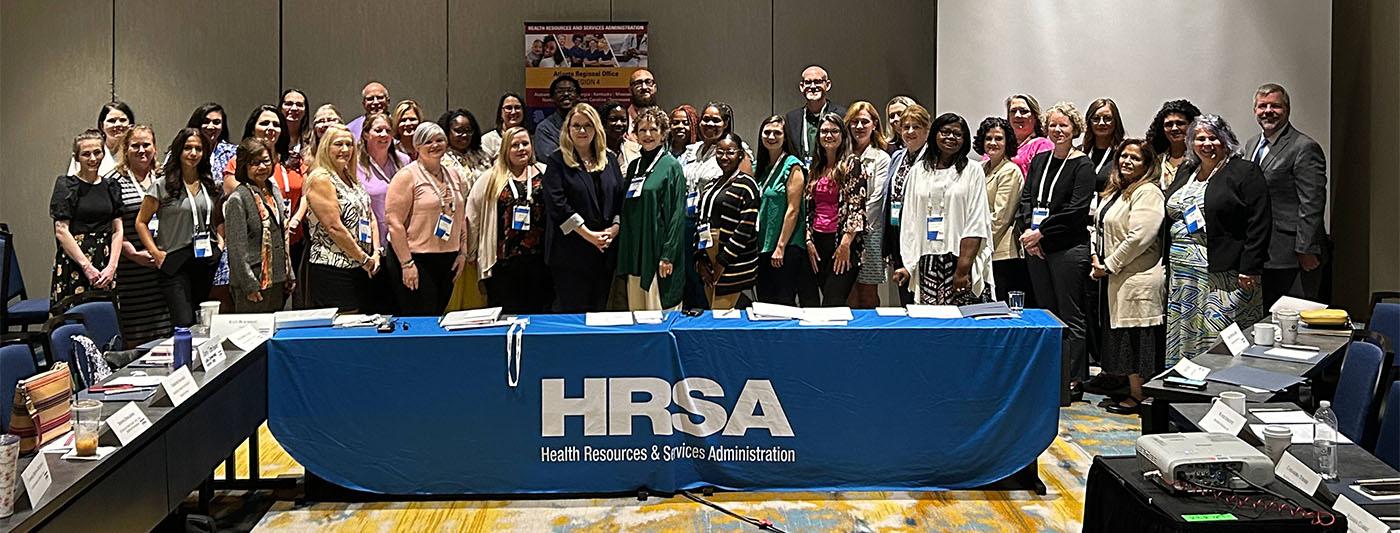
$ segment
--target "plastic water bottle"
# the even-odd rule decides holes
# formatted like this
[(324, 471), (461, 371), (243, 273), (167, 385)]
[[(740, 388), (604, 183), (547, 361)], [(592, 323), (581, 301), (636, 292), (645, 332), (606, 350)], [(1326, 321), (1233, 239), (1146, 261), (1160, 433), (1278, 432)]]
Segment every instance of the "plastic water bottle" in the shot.
[(1337, 420), (1336, 416), (1330, 407), (1330, 401), (1321, 401), (1319, 406), (1314, 415), (1314, 448), (1318, 459), (1319, 473), (1324, 479), (1333, 480), (1337, 478), (1336, 443), (1338, 439)]
[(190, 364), (192, 360), (192, 334), (188, 328), (176, 327), (174, 331), (173, 361), (172, 370), (176, 370)]

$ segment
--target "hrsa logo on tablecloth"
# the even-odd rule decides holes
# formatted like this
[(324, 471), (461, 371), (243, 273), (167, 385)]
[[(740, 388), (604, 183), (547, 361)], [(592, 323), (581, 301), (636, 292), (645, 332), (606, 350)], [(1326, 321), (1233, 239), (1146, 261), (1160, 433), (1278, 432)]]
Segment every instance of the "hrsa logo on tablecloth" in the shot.
[[(794, 433), (770, 381), (758, 379), (747, 380), (730, 414), (721, 404), (702, 398), (723, 398), (725, 393), (721, 385), (713, 380), (701, 377), (684, 378), (673, 385), (666, 380), (654, 377), (616, 377), (612, 378), (584, 378), (584, 396), (569, 398), (564, 395), (564, 378), (541, 379), (541, 433), (544, 438), (565, 436), (565, 419), (570, 416), (583, 416), (584, 436), (632, 436), (634, 416), (649, 418), (652, 435), (672, 435), (674, 430), (700, 438), (721, 432), (725, 436), (743, 436), (751, 429), (766, 429), (773, 437), (793, 437)], [(671, 413), (668, 409), (673, 402), (683, 412)], [(635, 393), (645, 393), (646, 400), (637, 401)]]

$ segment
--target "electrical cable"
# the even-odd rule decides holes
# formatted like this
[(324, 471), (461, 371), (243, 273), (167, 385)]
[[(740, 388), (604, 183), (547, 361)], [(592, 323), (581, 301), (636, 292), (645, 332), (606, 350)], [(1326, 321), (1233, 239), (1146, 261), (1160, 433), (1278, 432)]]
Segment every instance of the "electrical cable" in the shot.
[(689, 492), (682, 490), (680, 494), (691, 500), (715, 509), (727, 515), (765, 531), (772, 531), (776, 533), (787, 533), (775, 525), (771, 521), (764, 519), (757, 519), (741, 515), (727, 509), (717, 504), (694, 495)]

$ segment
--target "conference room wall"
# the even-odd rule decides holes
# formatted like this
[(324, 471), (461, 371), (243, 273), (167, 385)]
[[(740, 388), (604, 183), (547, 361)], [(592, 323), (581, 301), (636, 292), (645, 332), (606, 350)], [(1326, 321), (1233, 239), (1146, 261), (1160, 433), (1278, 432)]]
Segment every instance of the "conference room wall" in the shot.
[(0, 0), (0, 85), (0, 192), (0, 221), (7, 223), (15, 234), (30, 297), (47, 298), (55, 250), (53, 225), (47, 208), (56, 177), (66, 171), (73, 137), (85, 128), (96, 127), (97, 110), (112, 97), (112, 12), (108, 3), (96, 4), (87, 0), (52, 0), (48, 1)]

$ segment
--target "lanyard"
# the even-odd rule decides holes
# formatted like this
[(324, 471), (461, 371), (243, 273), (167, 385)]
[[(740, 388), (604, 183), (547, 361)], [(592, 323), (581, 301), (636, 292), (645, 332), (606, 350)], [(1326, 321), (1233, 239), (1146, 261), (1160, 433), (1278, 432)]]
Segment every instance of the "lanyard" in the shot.
[(278, 164), (274, 166), (273, 182), (282, 188), (284, 194), (284, 198), (288, 197), (290, 190), (290, 184), (284, 173), (283, 165)]
[[(430, 185), (433, 189), (438, 198), (441, 213), (450, 216), (455, 213), (455, 203), (457, 196), (457, 190), (454, 185), (449, 172), (445, 166), (441, 169), (443, 173), (443, 178), (447, 183), (447, 195), (446, 195), (426, 169), (420, 166), (419, 169), (421, 173), (420, 177)], [(447, 198), (448, 194), (452, 198)]]
[[(200, 195), (205, 195), (205, 210), (206, 214), (212, 211), (212, 202), (208, 197), (203, 185), (201, 184), (198, 194), (190, 195), (192, 223), (194, 232), (198, 234), (201, 227), (198, 211), (200, 207), (198, 199)], [(207, 220), (203, 226), (207, 229)]]
[[(533, 185), (531, 181), (532, 176), (531, 171), (535, 169), (533, 165), (528, 165), (525, 171), (524, 181), (526, 182), (524, 194), (524, 199), (526, 204), (530, 204)], [(521, 198), (522, 194), (517, 189), (517, 181), (513, 178), (508, 178), (507, 183), (511, 190), (512, 196), (517, 201)]]
[[(805, 115), (806, 111), (804, 107), (803, 126), (803, 133), (802, 137), (803, 143), (803, 151), (809, 158), (811, 155), (811, 149), (808, 131), (811, 125), (806, 119)], [(820, 118), (826, 111), (829, 104), (829, 101), (824, 103), (822, 109), (817, 113), (818, 121), (820, 123)]]
[(1096, 164), (1095, 169), (1095, 175), (1097, 175), (1105, 164), (1111, 159), (1113, 154), (1112, 150), (1106, 150), (1102, 159)]
[(786, 156), (783, 159), (775, 163), (773, 167), (770, 171), (763, 184), (763, 188), (766, 189), (772, 186), (773, 181), (779, 169), (783, 168), (786, 161)]
[(728, 178), (723, 180), (717, 179), (712, 183), (710, 189), (706, 191), (701, 206), (700, 210), (702, 214), (699, 220), (703, 223), (708, 224), (712, 214), (715, 204), (718, 203), (718, 196), (728, 185), (733, 180), (740, 175), (740, 171), (736, 169)]
[[(380, 179), (386, 183), (391, 182), (391, 179), (383, 169), (371, 159), (369, 161), (369, 165), (371, 172), (377, 175)], [(390, 163), (390, 159), (386, 158), (386, 164)], [(387, 157), (393, 157), (392, 155)]]
[[(659, 150), (648, 167), (645, 173), (640, 176), (648, 176), (652, 173), (659, 162), (662, 154)], [(633, 161), (629, 166), (629, 176), (633, 178), (637, 177), (636, 171), (639, 169), (640, 163), (640, 157)]]
[(1105, 202), (1101, 202), (1099, 205), (1096, 227), (1097, 233), (1099, 236), (1096, 243), (1097, 253), (1102, 260), (1106, 259), (1106, 254), (1104, 233), (1105, 221), (1107, 212), (1111, 207), (1121, 196), (1123, 190), (1118, 190)]
[[(1037, 196), (1037, 201), (1043, 206), (1048, 206), (1049, 201), (1045, 196), (1046, 182), (1045, 180), (1048, 175), (1048, 169), (1055, 159), (1052, 153), (1047, 159), (1047, 164), (1042, 174), (1041, 180), (1039, 184), (1039, 190)], [(1068, 164), (1068, 159), (1064, 159), (1055, 176), (1050, 183), (1050, 193), (1053, 197), (1053, 191), (1064, 168)]]

